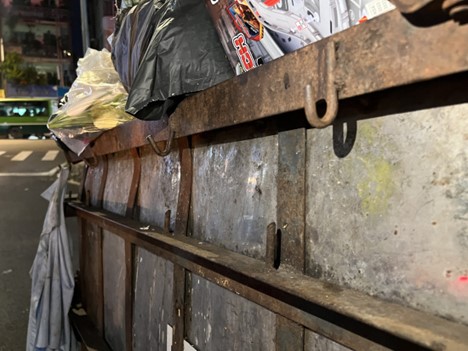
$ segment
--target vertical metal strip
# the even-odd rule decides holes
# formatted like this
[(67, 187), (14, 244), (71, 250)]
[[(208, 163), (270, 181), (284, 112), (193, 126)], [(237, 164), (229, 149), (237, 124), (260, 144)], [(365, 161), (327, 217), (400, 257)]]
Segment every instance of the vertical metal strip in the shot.
[(104, 197), (104, 193), (107, 180), (108, 170), (108, 157), (109, 156), (105, 155), (101, 157), (102, 171), (101, 181), (100, 183), (98, 192), (97, 197), (97, 207), (102, 208), (103, 208)]
[(85, 164), (83, 168), (83, 172), (80, 184), (79, 193), (79, 195), (78, 195), (81, 202), (85, 203), (87, 202), (86, 197), (86, 182), (89, 170), (89, 169), (88, 165)]
[(129, 194), (127, 204), (126, 216), (132, 218), (133, 218), (134, 208), (137, 198), (138, 189), (140, 181), (141, 171), (141, 161), (138, 149), (134, 148), (135, 149), (131, 149), (131, 154), (133, 158), (133, 174), (131, 182)]
[(301, 326), (282, 316), (278, 315), (277, 314), (276, 319), (275, 351), (281, 351), (290, 350), (301, 351), (305, 349), (304, 341), (305, 339), (304, 331), (305, 329)]
[[(284, 265), (300, 273), (304, 273), (305, 263), (305, 195), (306, 173), (306, 132), (304, 128), (282, 132), (278, 133), (278, 165), (277, 188), (277, 228), (275, 240), (278, 246), (275, 269)], [(277, 351), (292, 350), (304, 350), (304, 328), (297, 324), (277, 314), (276, 321), (276, 332), (275, 343)]]
[[(130, 351), (133, 350), (133, 310), (134, 288), (134, 245), (126, 240), (125, 245), (125, 311), (126, 351)], [(133, 172), (127, 203), (126, 216), (132, 218), (134, 213), (134, 208), (136, 202), (141, 173), (141, 161), (138, 150), (139, 149), (135, 148), (130, 150), (133, 160)]]
[(125, 245), (125, 307), (125, 329), (126, 351), (132, 351), (133, 349), (133, 287), (133, 272), (134, 250), (134, 245), (126, 240)]
[[(193, 176), (193, 156), (190, 144), (190, 141), (188, 137), (178, 139), (178, 142), (181, 176), (176, 216), (175, 229), (174, 231), (176, 235), (188, 236), (188, 230), (190, 206)], [(178, 265), (174, 265), (174, 330), (172, 351), (182, 351), (184, 340), (186, 333), (186, 323), (191, 319), (185, 314), (191, 310), (191, 305), (187, 305), (191, 300), (191, 292), (187, 287), (187, 283), (191, 278), (189, 273), (182, 267)]]
[(277, 225), (278, 229), (281, 233), (281, 241), (280, 264), (291, 267), (300, 273), (304, 273), (305, 259), (305, 209), (306, 159), (306, 133), (305, 129), (297, 129), (278, 133), (278, 165), (277, 188)]
[(88, 240), (87, 231), (87, 221), (83, 218), (79, 218), (80, 223), (81, 227), (80, 234), (81, 238), (80, 243), (80, 257), (79, 264), (80, 268), (79, 283), (81, 299), (82, 304), (86, 309), (87, 303), (87, 297), (86, 293), (87, 289), (86, 288), (87, 284), (86, 280), (87, 274), (86, 264), (87, 252), (87, 244)]
[(97, 327), (103, 337), (105, 332), (104, 303), (104, 264), (103, 243), (104, 231), (100, 226), (97, 233), (97, 241), (96, 245), (99, 247), (98, 252), (99, 256), (97, 261), (98, 261), (97, 271), (98, 281), (99, 286), (97, 288), (98, 296), (96, 297), (98, 301), (99, 311), (98, 316)]
[(180, 160), (180, 169), (181, 175), (176, 217), (175, 228), (175, 234), (180, 235), (188, 235), (188, 227), (191, 196), (192, 187), (193, 165), (193, 158), (192, 151), (188, 137), (178, 139), (179, 154)]
[(183, 346), (185, 334), (185, 291), (186, 293), (185, 284), (186, 274), (184, 268), (176, 264), (174, 266), (174, 293), (173, 291), (174, 305), (173, 317), (174, 329), (173, 338), (172, 351), (183, 351), (184, 347)]

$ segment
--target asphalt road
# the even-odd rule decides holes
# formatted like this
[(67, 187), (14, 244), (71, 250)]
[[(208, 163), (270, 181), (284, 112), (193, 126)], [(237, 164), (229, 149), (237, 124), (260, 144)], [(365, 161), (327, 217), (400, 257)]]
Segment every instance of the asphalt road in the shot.
[(30, 298), (30, 292), (31, 282), (29, 273), (37, 248), (48, 203), (39, 195), (51, 185), (56, 178), (57, 167), (66, 160), (53, 141), (49, 140), (0, 140), (0, 351), (25, 350)]

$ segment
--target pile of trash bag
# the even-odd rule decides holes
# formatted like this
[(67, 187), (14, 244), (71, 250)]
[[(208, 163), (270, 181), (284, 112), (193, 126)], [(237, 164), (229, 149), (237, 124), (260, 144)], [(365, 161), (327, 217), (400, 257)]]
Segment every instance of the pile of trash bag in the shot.
[(128, 95), (113, 65), (110, 52), (106, 50), (99, 51), (92, 49), (88, 49), (84, 57), (78, 60), (77, 77), (67, 94), (66, 102), (49, 118), (48, 127), (58, 139), (62, 142), (72, 151), (80, 155), (89, 144), (106, 131), (133, 119), (133, 117), (125, 112), (125, 106)]
[(204, 2), (200, 0), (146, 0), (133, 7), (122, 12), (114, 33), (112, 47), (112, 58), (117, 71), (129, 94), (125, 110), (139, 119), (148, 120), (157, 120), (170, 114), (185, 96), (211, 87), (234, 76), (234, 72), (227, 58)]

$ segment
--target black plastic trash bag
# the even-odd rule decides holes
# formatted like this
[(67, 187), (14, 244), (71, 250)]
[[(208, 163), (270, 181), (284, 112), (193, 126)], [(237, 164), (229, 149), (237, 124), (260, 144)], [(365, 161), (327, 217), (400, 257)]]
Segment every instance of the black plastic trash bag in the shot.
[(215, 29), (203, 1), (199, 0), (151, 0), (142, 2), (125, 13), (122, 18), (114, 35), (112, 54), (114, 65), (129, 93), (125, 111), (140, 119), (157, 120), (172, 112), (176, 105), (184, 96), (210, 87), (232, 77), (234, 73), (222, 47)]

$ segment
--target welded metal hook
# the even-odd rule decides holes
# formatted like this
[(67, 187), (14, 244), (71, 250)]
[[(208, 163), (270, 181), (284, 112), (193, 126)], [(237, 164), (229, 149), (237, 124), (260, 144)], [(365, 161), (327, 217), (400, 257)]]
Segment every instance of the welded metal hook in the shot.
[(305, 103), (304, 107), (307, 120), (311, 126), (318, 128), (323, 128), (332, 124), (336, 117), (338, 112), (338, 94), (335, 85), (334, 72), (336, 59), (335, 44), (331, 40), (327, 45), (326, 49), (325, 64), (326, 65), (325, 70), (326, 78), (325, 76), (326, 88), (326, 112), (323, 117), (319, 117), (317, 111), (317, 101), (313, 93), (312, 86), (309, 84), (306, 85), (304, 93), (305, 93)]
[(92, 158), (92, 162), (90, 162), (86, 157), (84, 160), (85, 164), (89, 167), (95, 168), (93, 167), (95, 167), (99, 164), (99, 160), (94, 151), (91, 146), (89, 149), (91, 153)]
[(164, 157), (170, 154), (172, 147), (173, 141), (175, 136), (175, 132), (170, 127), (169, 130), (169, 138), (166, 143), (165, 149), (161, 150), (156, 143), (151, 135), (147, 135), (146, 139), (149, 143), (154, 151), (158, 156)]

